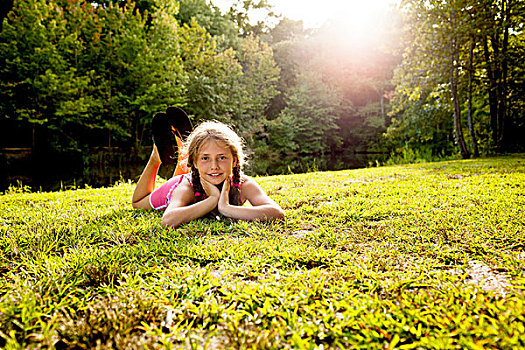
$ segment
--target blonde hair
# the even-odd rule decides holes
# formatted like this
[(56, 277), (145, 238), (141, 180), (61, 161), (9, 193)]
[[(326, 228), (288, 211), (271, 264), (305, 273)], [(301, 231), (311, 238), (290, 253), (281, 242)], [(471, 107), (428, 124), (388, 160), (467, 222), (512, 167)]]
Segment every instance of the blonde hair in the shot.
[(217, 121), (205, 121), (195, 128), (188, 137), (185, 144), (184, 154), (187, 154), (187, 166), (192, 169), (192, 183), (196, 199), (204, 199), (204, 191), (201, 185), (198, 171), (196, 171), (195, 166), (196, 161), (203, 146), (207, 141), (212, 140), (222, 143), (231, 151), (233, 158), (236, 163), (233, 168), (232, 179), (233, 186), (230, 191), (230, 200), (233, 205), (242, 205), (240, 196), (241, 170), (247, 160), (243, 148), (243, 140), (227, 125)]
[(238, 165), (242, 168), (245, 162), (245, 154), (243, 150), (243, 141), (228, 125), (215, 121), (205, 121), (195, 128), (188, 137), (185, 143), (186, 145), (184, 153), (188, 155), (187, 166), (194, 169), (194, 164), (203, 145), (210, 139), (223, 143), (231, 152)]

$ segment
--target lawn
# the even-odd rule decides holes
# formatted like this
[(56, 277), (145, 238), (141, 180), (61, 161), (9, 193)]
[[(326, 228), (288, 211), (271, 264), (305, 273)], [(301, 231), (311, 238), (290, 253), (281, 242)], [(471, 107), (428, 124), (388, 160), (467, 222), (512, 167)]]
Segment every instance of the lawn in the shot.
[(196, 221), (173, 230), (160, 226), (160, 213), (131, 210), (130, 199), (135, 184), (121, 184), (105, 189), (84, 189), (47, 193), (24, 193), (24, 188), (12, 188), (0, 197), (0, 347), (13, 348), (287, 348), (470, 348), (474, 349), (525, 347), (525, 155), (503, 157), (257, 178), (261, 185), (285, 210), (286, 221), (254, 223), (209, 219)]

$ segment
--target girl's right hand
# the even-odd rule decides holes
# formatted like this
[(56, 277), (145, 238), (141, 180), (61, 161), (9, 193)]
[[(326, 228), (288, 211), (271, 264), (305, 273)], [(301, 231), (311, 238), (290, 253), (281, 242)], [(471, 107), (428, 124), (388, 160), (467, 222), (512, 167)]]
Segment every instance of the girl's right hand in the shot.
[(203, 188), (206, 193), (207, 197), (213, 197), (217, 199), (217, 201), (220, 197), (220, 192), (218, 188), (214, 185), (207, 181), (201, 178), (200, 181)]

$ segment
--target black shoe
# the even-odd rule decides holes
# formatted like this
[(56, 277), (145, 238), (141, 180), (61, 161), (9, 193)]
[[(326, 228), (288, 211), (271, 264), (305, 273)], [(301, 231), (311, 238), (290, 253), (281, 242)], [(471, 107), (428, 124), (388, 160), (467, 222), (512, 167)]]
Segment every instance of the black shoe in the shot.
[(176, 137), (178, 137), (182, 140), (191, 132), (192, 128), (191, 123), (185, 112), (181, 109), (177, 107), (168, 107), (167, 113), (159, 112), (153, 117), (152, 126), (153, 139), (155, 144), (157, 147), (162, 164), (176, 164), (178, 157), (178, 147)]
[(184, 140), (191, 132), (193, 128), (190, 120), (185, 112), (181, 108), (172, 106), (167, 108), (166, 113), (169, 121), (174, 125), (180, 136), (181, 140)]

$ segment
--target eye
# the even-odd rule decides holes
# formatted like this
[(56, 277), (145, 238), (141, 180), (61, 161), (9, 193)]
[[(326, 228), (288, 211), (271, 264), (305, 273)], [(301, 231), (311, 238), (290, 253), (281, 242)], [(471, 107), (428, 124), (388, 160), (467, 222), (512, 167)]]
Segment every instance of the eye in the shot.
[(225, 156), (220, 156), (219, 158), (220, 160), (224, 160), (229, 159)]
[(204, 156), (200, 158), (202, 159), (200, 160), (206, 161), (210, 158), (208, 156)]

